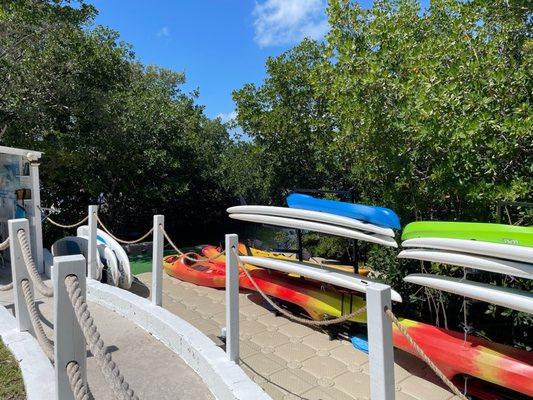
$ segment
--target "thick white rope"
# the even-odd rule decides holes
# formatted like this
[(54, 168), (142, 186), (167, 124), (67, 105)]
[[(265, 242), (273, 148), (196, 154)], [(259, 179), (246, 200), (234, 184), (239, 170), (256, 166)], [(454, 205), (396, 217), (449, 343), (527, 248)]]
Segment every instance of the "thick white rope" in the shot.
[(38, 272), (34, 261), (31, 252), (30, 244), (25, 232), (22, 228), (17, 233), (17, 235), (26, 267), (35, 286), (38, 291), (43, 295), (47, 297), (53, 297), (53, 288), (45, 285), (41, 277)]
[(25, 279), (21, 281), (21, 286), (24, 298), (29, 312), (30, 318), (31, 323), (37, 339), (40, 345), (44, 352), (47, 356), (53, 363), (54, 360), (54, 345), (53, 341), (48, 338), (45, 333), (40, 319), (36, 308), (33, 294), (30, 288), (29, 281)]
[(1, 243), (0, 244), (0, 251), (6, 250), (10, 245), (10, 238), (8, 237)]
[(164, 226), (159, 225), (159, 227), (163, 234), (166, 239), (171, 246), (180, 256), (184, 256), (184, 258), (190, 261), (195, 262), (206, 262), (213, 261), (223, 256), (226, 252), (225, 250), (213, 257), (204, 257), (200, 256), (197, 258), (193, 258), (188, 256), (188, 253), (186, 253), (179, 249), (172, 240), (166, 231), (163, 227)]
[[(10, 246), (9, 236), (4, 242), (0, 243), (0, 251), (6, 250)], [(12, 289), (13, 287), (13, 283), (11, 283), (4, 285), (0, 285), (0, 291), (7, 291)]]
[(66, 369), (67, 374), (72, 392), (76, 400), (93, 400), (92, 394), (86, 382), (82, 379), (81, 370), (78, 363), (74, 361), (72, 361), (67, 364)]
[(234, 247), (232, 250), (237, 258), (239, 267), (245, 274), (255, 288), (260, 294), (274, 309), (290, 319), (307, 325), (316, 326), (326, 326), (345, 322), (360, 314), (366, 310), (366, 305), (360, 308), (351, 313), (332, 319), (321, 320), (319, 321), (311, 320), (299, 317), (278, 306), (275, 302), (271, 300), (269, 296), (265, 294), (252, 277), (248, 270), (241, 261), (237, 252)]
[(68, 225), (61, 224), (53, 220), (47, 215), (45, 215), (45, 219), (54, 225), (60, 228), (67, 229), (75, 228), (76, 227), (81, 225), (87, 221), (88, 220), (88, 216), (84, 217), (83, 219), (76, 223)]
[(462, 400), (468, 400), (468, 398), (448, 379), (430, 359), (415, 341), (393, 313), (387, 306), (384, 311), (387, 316), (403, 335), (419, 356), (430, 368), (445, 384), (452, 392)]
[(106, 227), (97, 214), (97, 220), (100, 225), (105, 232), (118, 242), (124, 244), (134, 244), (142, 242), (145, 239), (150, 235), (151, 235), (153, 231), (153, 227), (141, 237), (135, 240), (131, 240), (131, 241), (121, 239), (112, 234), (110, 230)]
[(112, 359), (111, 354), (106, 352), (106, 348), (88, 309), (88, 306), (79, 286), (79, 282), (76, 276), (70, 275), (65, 278), (66, 288), (77, 318), (90, 350), (94, 356), (106, 380), (111, 387), (116, 397), (122, 400), (138, 400), (138, 398), (125, 380), (118, 367)]

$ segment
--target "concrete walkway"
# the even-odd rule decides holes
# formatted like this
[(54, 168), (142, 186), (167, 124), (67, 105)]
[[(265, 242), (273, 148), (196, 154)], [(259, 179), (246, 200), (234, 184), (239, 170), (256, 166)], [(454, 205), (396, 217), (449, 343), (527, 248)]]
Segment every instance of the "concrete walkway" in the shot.
[[(258, 295), (240, 293), (241, 368), (275, 400), (344, 400), (369, 398), (368, 356), (357, 350), (346, 340), (331, 340), (328, 334), (275, 315), (265, 307)], [(215, 341), (225, 323), (225, 291), (197, 286), (170, 277), (164, 273), (163, 306), (170, 311), (192, 324)], [(395, 360), (396, 400), (440, 400), (457, 399), (449, 391), (443, 388), (438, 379), (427, 366), (416, 358), (400, 350), (395, 350)], [(136, 284), (136, 290), (148, 297), (151, 284), (151, 272), (137, 276), (144, 285)]]
[[(171, 350), (133, 323), (113, 312), (96, 304), (89, 303), (89, 309), (107, 346), (117, 364), (135, 392), (142, 399), (193, 399), (206, 400), (214, 398), (198, 375), (189, 367)], [(94, 358), (90, 353), (87, 361), (89, 385), (96, 399), (109, 399), (114, 398)], [(43, 317), (44, 327), (48, 336), (52, 339), (53, 313), (53, 300), (35, 293), (36, 304)], [(13, 312), (13, 291), (0, 292), (0, 304)], [(9, 268), (0, 268), (0, 285), (11, 281)], [(47, 280), (46, 285), (51, 286), (51, 282)]]

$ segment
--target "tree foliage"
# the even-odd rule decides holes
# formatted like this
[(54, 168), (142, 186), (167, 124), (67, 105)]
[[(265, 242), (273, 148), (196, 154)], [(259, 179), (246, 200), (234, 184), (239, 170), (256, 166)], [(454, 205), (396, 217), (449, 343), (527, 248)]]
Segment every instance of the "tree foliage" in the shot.
[(196, 104), (196, 95), (184, 93), (179, 87), (185, 82), (184, 74), (138, 63), (129, 45), (119, 42), (117, 32), (94, 25), (95, 8), (83, 3), (76, 7), (68, 1), (24, 0), (15, 2), (3, 2), (0, 12), (0, 76), (4, 77), (0, 90), (0, 126), (3, 144), (40, 150), (46, 153), (42, 168), (43, 204), (60, 206), (63, 212), (60, 219), (71, 220), (85, 213), (86, 204), (95, 202), (101, 194), (105, 200), (104, 217), (110, 226), (128, 233), (144, 231), (151, 225), (151, 216), (156, 213), (164, 213), (174, 226), (174, 233), (190, 237), (221, 217), (230, 194), (221, 185), (221, 155), (230, 142), (227, 131), (220, 121), (207, 119), (202, 107)]
[[(532, 9), (527, 1), (435, 0), (424, 10), (416, 0), (376, 0), (371, 8), (362, 8), (356, 1), (330, 0), (328, 8), (330, 31), (323, 44), (306, 40), (280, 56), (267, 61), (267, 77), (261, 86), (249, 84), (234, 92), (239, 123), (254, 140), (254, 145), (268, 156), (261, 167), (273, 170), (271, 190), (302, 186), (332, 189), (356, 188), (362, 201), (391, 208), (400, 214), (403, 224), (418, 219), (481, 221), (494, 222), (497, 200), (531, 200), (533, 193), (533, 29)], [(383, 249), (371, 245), (368, 249), (368, 263), (392, 284), (403, 289), (405, 294), (414, 294), (413, 288), (402, 285), (402, 276), (420, 269), (420, 264), (400, 262)], [(496, 319), (524, 328), (532, 319), (520, 313), (504, 314), (485, 307), (493, 327)], [(438, 303), (433, 297), (416, 295), (407, 306), (407, 313), (421, 317), (423, 301)], [(531, 290), (530, 282), (502, 282), (501, 277), (485, 276), (484, 280)], [(457, 323), (460, 305), (455, 297), (444, 299), (452, 313), (451, 322)], [(524, 344), (531, 339), (520, 334), (506, 340)]]

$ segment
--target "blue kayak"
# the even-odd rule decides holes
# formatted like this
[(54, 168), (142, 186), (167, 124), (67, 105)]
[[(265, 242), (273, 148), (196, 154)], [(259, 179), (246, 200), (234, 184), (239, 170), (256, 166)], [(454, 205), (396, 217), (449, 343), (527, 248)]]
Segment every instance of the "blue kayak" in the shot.
[(401, 228), (399, 217), (391, 209), (375, 206), (364, 205), (324, 199), (319, 199), (308, 195), (295, 193), (288, 196), (286, 200), (289, 207), (313, 211), (324, 212), (337, 215), (359, 220), (383, 227), (397, 229)]

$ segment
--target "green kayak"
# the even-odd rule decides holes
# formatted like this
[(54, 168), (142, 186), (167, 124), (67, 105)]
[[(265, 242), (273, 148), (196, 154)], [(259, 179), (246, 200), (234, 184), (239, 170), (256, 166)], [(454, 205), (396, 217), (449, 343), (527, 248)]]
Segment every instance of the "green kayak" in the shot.
[(409, 223), (404, 229), (402, 235), (402, 240), (421, 238), (448, 238), (479, 241), (522, 246), (533, 247), (533, 227), (524, 227), (500, 224), (486, 223), (456, 222), (426, 221)]

